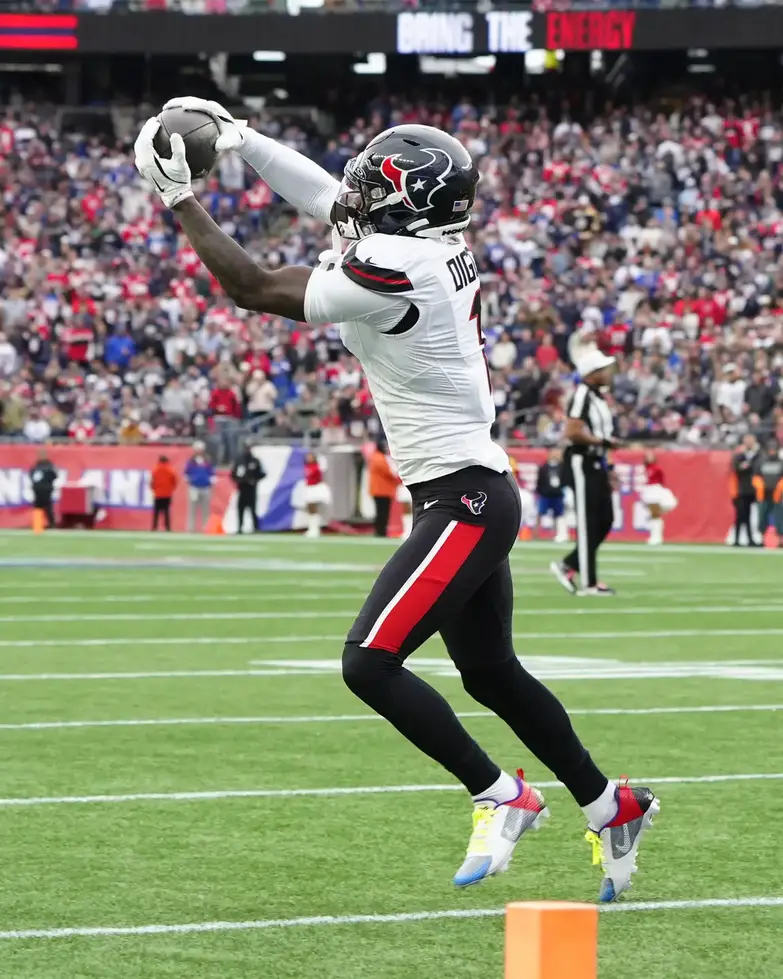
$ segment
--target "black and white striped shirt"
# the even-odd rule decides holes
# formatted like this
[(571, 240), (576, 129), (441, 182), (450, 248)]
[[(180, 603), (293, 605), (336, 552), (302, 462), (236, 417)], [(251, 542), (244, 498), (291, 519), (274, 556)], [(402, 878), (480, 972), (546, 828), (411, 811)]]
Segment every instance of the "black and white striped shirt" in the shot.
[[(589, 430), (591, 434), (603, 440), (609, 440), (613, 437), (614, 421), (610, 408), (597, 389), (582, 382), (576, 388), (568, 406), (567, 417), (581, 419)], [(605, 455), (605, 450), (602, 446), (584, 445), (570, 445), (567, 451), (568, 455), (601, 456)]]

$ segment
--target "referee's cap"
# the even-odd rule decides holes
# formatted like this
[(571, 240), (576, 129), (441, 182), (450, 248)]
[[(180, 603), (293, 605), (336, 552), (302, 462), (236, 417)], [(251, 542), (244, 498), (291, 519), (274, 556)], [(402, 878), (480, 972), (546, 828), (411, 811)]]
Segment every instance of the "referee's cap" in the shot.
[(583, 349), (576, 358), (575, 365), (579, 374), (584, 378), (596, 371), (606, 368), (615, 364), (615, 358), (602, 353), (595, 345), (591, 348)]

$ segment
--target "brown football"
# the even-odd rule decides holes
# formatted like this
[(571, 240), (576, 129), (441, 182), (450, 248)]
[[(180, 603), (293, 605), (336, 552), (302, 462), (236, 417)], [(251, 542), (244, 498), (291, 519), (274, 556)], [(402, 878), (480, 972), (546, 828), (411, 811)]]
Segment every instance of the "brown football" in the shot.
[(180, 134), (184, 141), (187, 161), (193, 178), (201, 178), (207, 176), (213, 168), (218, 156), (215, 145), (219, 135), (218, 126), (209, 114), (198, 111), (188, 111), (174, 107), (161, 111), (158, 116), (161, 125), (153, 140), (154, 148), (161, 158), (171, 158), (170, 136), (175, 133)]

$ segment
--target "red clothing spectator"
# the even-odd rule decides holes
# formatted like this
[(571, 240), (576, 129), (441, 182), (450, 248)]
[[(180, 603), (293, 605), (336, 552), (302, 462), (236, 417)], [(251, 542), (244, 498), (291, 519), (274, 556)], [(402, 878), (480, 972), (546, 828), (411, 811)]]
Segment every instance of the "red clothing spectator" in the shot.
[(69, 437), (79, 442), (91, 441), (95, 437), (96, 431), (95, 423), (88, 419), (82, 418), (73, 420), (69, 425), (67, 430)]
[(242, 409), (241, 404), (234, 390), (229, 387), (218, 387), (213, 390), (210, 397), (208, 408), (213, 415), (227, 417), (233, 417), (239, 419), (242, 417)]
[(549, 371), (559, 359), (559, 353), (552, 343), (551, 336), (546, 335), (536, 351), (535, 358), (538, 365), (542, 371)]

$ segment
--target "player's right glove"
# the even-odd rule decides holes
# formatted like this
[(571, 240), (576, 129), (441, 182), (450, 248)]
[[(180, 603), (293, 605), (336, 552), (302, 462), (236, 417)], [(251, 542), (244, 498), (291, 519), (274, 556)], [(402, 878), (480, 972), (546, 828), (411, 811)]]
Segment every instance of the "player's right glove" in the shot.
[(218, 127), (220, 134), (216, 143), (216, 151), (221, 152), (241, 149), (244, 137), (244, 131), (247, 126), (247, 120), (234, 119), (228, 111), (217, 102), (188, 96), (171, 99), (164, 105), (163, 109), (179, 108), (185, 111), (201, 112), (211, 116)]
[(140, 174), (159, 195), (164, 205), (169, 209), (194, 194), (191, 185), (191, 174), (186, 157), (184, 141), (180, 134), (172, 134), (170, 139), (171, 158), (162, 159), (154, 148), (154, 138), (160, 127), (160, 120), (154, 116), (144, 124), (134, 145), (135, 164)]

